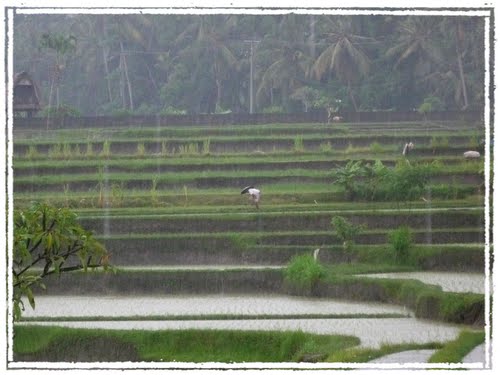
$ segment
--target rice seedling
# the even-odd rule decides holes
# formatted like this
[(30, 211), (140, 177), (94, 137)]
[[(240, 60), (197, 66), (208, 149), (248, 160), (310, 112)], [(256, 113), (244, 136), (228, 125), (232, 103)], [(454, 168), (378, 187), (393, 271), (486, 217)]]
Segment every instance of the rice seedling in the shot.
[(320, 151), (324, 153), (328, 153), (332, 151), (332, 145), (330, 141), (326, 141), (328, 142), (322, 142), (319, 147)]
[(166, 141), (162, 141), (161, 144), (161, 155), (163, 156), (167, 156), (168, 154), (168, 146)]
[(110, 157), (111, 155), (111, 150), (110, 152), (111, 144), (108, 140), (105, 140), (103, 144), (102, 149), (100, 156), (106, 158)]
[(159, 205), (159, 201), (157, 188), (159, 176), (154, 176), (152, 180), (152, 186), (150, 190), (151, 204), (155, 207)]
[(210, 145), (211, 141), (210, 138), (208, 138), (203, 141), (202, 155), (206, 156), (210, 155)]
[(64, 143), (62, 146), (62, 157), (66, 159), (68, 159), (72, 157), (72, 149), (70, 144), (68, 143)]
[(75, 144), (73, 149), (72, 152), (72, 156), (76, 158), (79, 158), (82, 154), (81, 149), (79, 144)]
[(140, 142), (137, 144), (137, 148), (136, 155), (137, 157), (141, 157), (141, 158), (145, 156), (145, 146), (144, 142)]
[(184, 206), (187, 206), (188, 204), (188, 189), (186, 185), (183, 186), (184, 202)]
[(62, 145), (58, 143), (56, 144), (54, 144), (49, 148), (48, 153), (49, 158), (61, 158), (63, 155), (62, 149)]
[(296, 153), (302, 153), (305, 151), (304, 147), (303, 138), (304, 137), (296, 135), (294, 139), (294, 144), (293, 151)]
[(198, 155), (199, 153), (199, 147), (198, 143), (190, 143), (186, 144), (182, 144), (178, 146), (178, 152), (180, 156), (187, 156)]
[(123, 183), (119, 184), (115, 183), (111, 185), (112, 206), (115, 207), (121, 207), (123, 203), (124, 199), (124, 194)]
[(29, 159), (35, 159), (39, 157), (40, 155), (36, 146), (35, 145), (31, 145), (27, 148), (29, 149), (26, 151), (25, 157)]
[(90, 158), (94, 157), (93, 143), (92, 142), (88, 142), (86, 146), (85, 156), (88, 158)]

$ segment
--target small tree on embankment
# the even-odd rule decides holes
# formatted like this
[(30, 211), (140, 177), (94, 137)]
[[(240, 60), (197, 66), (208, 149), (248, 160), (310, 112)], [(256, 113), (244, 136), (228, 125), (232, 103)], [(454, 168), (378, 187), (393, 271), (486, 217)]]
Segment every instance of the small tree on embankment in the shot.
[(82, 228), (77, 222), (77, 215), (65, 208), (56, 208), (45, 204), (35, 203), (29, 209), (14, 211), (14, 230), (13, 263), (12, 273), (13, 277), (13, 298), (14, 316), (16, 320), (20, 319), (24, 306), (22, 298), (26, 297), (31, 307), (35, 309), (34, 288), (45, 288), (42, 280), (47, 276), (60, 273), (99, 267), (108, 268), (108, 255), (106, 249), (93, 237), (92, 233)]

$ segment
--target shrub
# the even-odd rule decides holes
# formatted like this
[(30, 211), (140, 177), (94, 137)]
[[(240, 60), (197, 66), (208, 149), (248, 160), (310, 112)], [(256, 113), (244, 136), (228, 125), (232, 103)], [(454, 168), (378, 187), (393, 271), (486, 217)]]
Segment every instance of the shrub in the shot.
[(398, 163), (389, 176), (390, 180), (390, 195), (394, 200), (401, 201), (418, 199), (425, 192), (430, 180), (432, 170), (432, 166), (428, 164), (423, 164), (411, 165), (405, 162)]
[(354, 186), (356, 179), (362, 176), (363, 172), (361, 164), (361, 161), (357, 161), (349, 160), (345, 166), (337, 168), (333, 173), (333, 176), (335, 180), (334, 183), (338, 183), (344, 188), (345, 196), (346, 200), (352, 200), (354, 197)]
[(351, 249), (355, 239), (360, 233), (364, 229), (364, 225), (356, 225), (351, 223), (343, 217), (339, 216), (333, 217), (331, 222), (334, 227), (336, 237), (342, 242), (343, 246), (345, 250)]
[(323, 267), (314, 260), (313, 256), (307, 254), (293, 257), (289, 264), (287, 266), (284, 271), (284, 276), (285, 282), (299, 292), (303, 292), (310, 294), (313, 288), (321, 278), (325, 277), (325, 271)]
[(403, 225), (394, 230), (390, 231), (388, 235), (388, 240), (392, 247), (395, 252), (396, 260), (403, 262), (407, 261), (408, 257), (409, 249), (411, 245), (413, 240), (413, 236), (411, 230), (408, 226)]

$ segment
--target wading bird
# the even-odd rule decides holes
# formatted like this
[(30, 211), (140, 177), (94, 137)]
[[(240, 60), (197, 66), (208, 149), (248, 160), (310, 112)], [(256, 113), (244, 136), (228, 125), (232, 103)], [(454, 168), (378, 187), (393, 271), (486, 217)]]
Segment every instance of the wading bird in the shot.
[(406, 143), (403, 149), (402, 155), (407, 156), (414, 147), (414, 144), (411, 142), (407, 142), (409, 143)]
[(258, 210), (259, 208), (259, 203), (261, 194), (260, 190), (252, 186), (247, 186), (241, 191), (241, 195), (242, 194), (248, 193), (250, 196), (250, 198)]

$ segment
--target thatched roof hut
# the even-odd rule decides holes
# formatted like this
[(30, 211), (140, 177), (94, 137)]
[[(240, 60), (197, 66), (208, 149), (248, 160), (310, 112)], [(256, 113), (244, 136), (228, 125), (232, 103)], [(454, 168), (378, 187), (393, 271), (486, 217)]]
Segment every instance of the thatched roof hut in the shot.
[(39, 90), (36, 84), (32, 78), (27, 72), (25, 71), (15, 74), (14, 79), (13, 108), (14, 112), (26, 112), (29, 117), (41, 109)]

